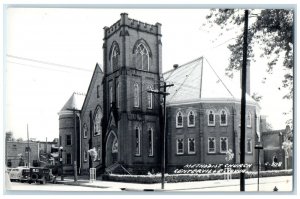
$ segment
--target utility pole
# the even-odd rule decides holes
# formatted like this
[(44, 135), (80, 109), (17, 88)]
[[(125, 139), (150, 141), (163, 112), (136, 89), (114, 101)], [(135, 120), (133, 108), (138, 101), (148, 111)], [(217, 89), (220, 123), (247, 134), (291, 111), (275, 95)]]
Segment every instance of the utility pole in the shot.
[(162, 173), (161, 180), (161, 189), (164, 189), (165, 176), (166, 154), (166, 96), (170, 94), (166, 92), (166, 88), (169, 87), (174, 86), (174, 84), (167, 85), (165, 81), (164, 84), (164, 85), (159, 87), (159, 88), (163, 88), (163, 91), (149, 91), (147, 92), (156, 94), (160, 95), (163, 95), (163, 106), (164, 110), (163, 114), (164, 118), (163, 126), (160, 128), (163, 129), (162, 137), (161, 141), (162, 143), (162, 147), (161, 172)]
[(28, 142), (27, 143), (28, 147), (27, 145), (28, 159), (28, 168), (30, 168), (30, 153), (31, 149), (30, 151), (29, 140), (29, 136), (28, 123), (27, 126), (27, 140)]
[[(245, 141), (246, 123), (246, 85), (247, 79), (246, 81), (247, 73), (247, 69), (246, 71), (247, 65), (247, 49), (248, 45), (247, 41), (248, 35), (248, 19), (249, 11), (245, 9), (245, 14), (244, 33), (243, 53), (242, 72), (242, 87), (241, 106), (241, 122), (240, 149), (240, 164), (244, 165), (245, 163)], [(245, 191), (245, 173), (241, 172), (240, 175), (240, 191)]]

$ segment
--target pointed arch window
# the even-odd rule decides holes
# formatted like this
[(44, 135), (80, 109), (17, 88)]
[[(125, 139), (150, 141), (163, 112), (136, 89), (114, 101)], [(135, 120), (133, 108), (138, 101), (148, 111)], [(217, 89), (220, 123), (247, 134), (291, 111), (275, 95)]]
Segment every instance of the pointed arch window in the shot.
[[(147, 92), (147, 107), (148, 109), (152, 109), (153, 105), (153, 93)], [(149, 86), (148, 88), (148, 92), (149, 91), (153, 90), (152, 86)]]
[(247, 140), (247, 153), (252, 153), (252, 140), (253, 139), (249, 138)]
[(228, 138), (226, 137), (221, 137), (220, 140), (220, 152), (222, 153), (226, 153), (228, 150)]
[(83, 138), (87, 138), (88, 133), (88, 129), (86, 124), (84, 124), (83, 129)]
[(141, 154), (141, 134), (140, 129), (141, 128), (137, 127), (135, 129), (135, 156), (140, 156)]
[(182, 112), (179, 111), (176, 116), (176, 128), (180, 128), (183, 127), (183, 116)]
[(195, 138), (188, 138), (188, 153), (191, 154), (195, 154), (196, 153), (195, 146)]
[(113, 98), (113, 89), (111, 85), (110, 89), (109, 96), (110, 101), (109, 99), (110, 103), (110, 106), (112, 106)]
[(192, 111), (190, 111), (188, 115), (188, 127), (194, 127), (195, 125), (195, 113)]
[(177, 139), (176, 143), (177, 141), (177, 146), (176, 144), (177, 148), (177, 154), (184, 154), (184, 146), (183, 139)]
[(112, 48), (111, 55), (110, 59), (111, 71), (113, 71), (117, 69), (119, 64), (119, 48), (117, 44), (115, 43)]
[(118, 153), (118, 141), (116, 137), (115, 138), (113, 141), (112, 146), (112, 153)]
[(251, 115), (250, 110), (247, 115), (247, 127), (251, 127)]
[(136, 56), (136, 60), (137, 68), (140, 69), (144, 70), (149, 71), (149, 64), (150, 62), (149, 51), (143, 43), (139, 43), (135, 51)]
[(136, 82), (134, 85), (134, 107), (139, 107), (139, 86)]
[(227, 126), (227, 114), (226, 110), (221, 110), (220, 115), (220, 125), (223, 126)]
[(101, 124), (102, 114), (100, 108), (98, 108), (96, 112), (96, 114), (94, 120), (94, 136), (102, 134), (101, 133)]
[(213, 110), (209, 110), (208, 117), (208, 126), (215, 126), (215, 114)]
[(208, 153), (215, 153), (216, 152), (216, 148), (215, 139), (214, 137), (209, 137), (208, 140)]

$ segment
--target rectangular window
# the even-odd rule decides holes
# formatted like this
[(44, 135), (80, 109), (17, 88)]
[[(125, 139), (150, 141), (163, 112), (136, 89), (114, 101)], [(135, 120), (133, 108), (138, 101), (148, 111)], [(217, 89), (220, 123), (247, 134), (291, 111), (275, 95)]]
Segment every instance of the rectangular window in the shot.
[(252, 142), (251, 138), (248, 138), (247, 141), (247, 153), (252, 153)]
[(11, 159), (8, 159), (7, 162), (7, 167), (11, 167), (12, 166), (12, 162)]
[(62, 146), (62, 138), (63, 137), (59, 136), (59, 146)]
[(226, 153), (228, 150), (228, 138), (226, 137), (221, 137), (220, 140), (220, 152), (222, 153)]
[(150, 128), (148, 132), (149, 140), (149, 156), (153, 156), (153, 130), (151, 129)]
[(216, 151), (215, 138), (213, 137), (209, 137), (208, 140), (208, 152), (211, 153), (215, 153)]
[(184, 152), (184, 146), (183, 139), (177, 139), (177, 154), (183, 154)]
[(211, 110), (210, 109), (208, 116), (208, 126), (215, 126), (215, 115), (213, 111)]
[(68, 165), (72, 164), (71, 161), (72, 163), (72, 158), (71, 153), (67, 153), (66, 156), (66, 164)]
[(87, 138), (88, 133), (87, 126), (88, 125), (84, 124), (83, 131), (83, 138)]
[(72, 143), (71, 139), (71, 135), (66, 135), (66, 145), (69, 146), (72, 144), (71, 141)]
[(136, 142), (135, 147), (135, 154), (136, 156), (140, 156), (141, 155), (140, 150), (141, 147), (140, 144), (141, 146), (140, 139), (141, 141), (140, 136), (140, 130), (141, 129), (137, 128), (135, 130), (135, 138)]
[(195, 149), (195, 139), (193, 138), (189, 138), (188, 141), (188, 153), (191, 154), (195, 154), (196, 150)]
[(88, 158), (88, 152), (86, 151), (84, 151), (84, 162), (87, 162)]
[[(148, 109), (152, 109), (152, 105), (153, 93), (151, 93), (147, 92), (147, 107)], [(152, 87), (150, 86), (148, 89), (148, 91), (152, 91)]]

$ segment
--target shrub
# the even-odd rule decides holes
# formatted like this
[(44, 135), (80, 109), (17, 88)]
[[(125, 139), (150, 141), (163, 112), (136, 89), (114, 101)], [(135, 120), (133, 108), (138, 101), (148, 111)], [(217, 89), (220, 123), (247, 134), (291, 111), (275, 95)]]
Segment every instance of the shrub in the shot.
[[(197, 181), (216, 180), (223, 180), (224, 178), (224, 173), (214, 173), (210, 174), (165, 174), (165, 180), (170, 183), (185, 182)], [(102, 176), (104, 181), (105, 180), (123, 182), (142, 183), (149, 184), (156, 183), (160, 183), (161, 181), (161, 176), (160, 174), (150, 175), (124, 175), (110, 174), (106, 174)], [(270, 171), (261, 171), (260, 173), (260, 177), (264, 177), (283, 176), (292, 175), (294, 171), (290, 170), (272, 170)], [(245, 177), (248, 178), (256, 178), (257, 176), (257, 172), (251, 172), (246, 172)], [(240, 173), (233, 173), (231, 177), (233, 178), (231, 179), (237, 179), (240, 177)]]

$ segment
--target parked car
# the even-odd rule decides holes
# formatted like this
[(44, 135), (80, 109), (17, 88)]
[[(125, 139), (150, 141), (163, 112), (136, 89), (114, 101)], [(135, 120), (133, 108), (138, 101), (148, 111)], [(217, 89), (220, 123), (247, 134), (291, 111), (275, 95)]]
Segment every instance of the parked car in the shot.
[(30, 174), (30, 170), (31, 169), (27, 168), (22, 170), (22, 174), (20, 180), (21, 183), (26, 182), (29, 180)]
[(11, 181), (21, 181), (22, 177), (22, 174), (24, 170), (28, 170), (28, 167), (19, 167), (15, 168), (12, 168), (10, 172), (9, 171), (9, 176)]
[(56, 176), (53, 175), (51, 169), (47, 168), (39, 167), (34, 167), (29, 169), (29, 175), (28, 182), (29, 184), (34, 183), (40, 182), (38, 183), (42, 184), (46, 184), (46, 182), (49, 182), (56, 183)]

